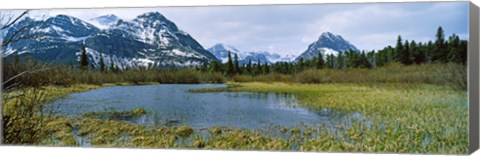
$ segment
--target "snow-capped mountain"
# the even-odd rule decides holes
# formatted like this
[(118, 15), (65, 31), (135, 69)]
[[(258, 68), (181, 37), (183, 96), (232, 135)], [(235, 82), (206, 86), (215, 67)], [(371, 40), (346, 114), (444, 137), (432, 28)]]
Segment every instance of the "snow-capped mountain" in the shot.
[(359, 51), (356, 47), (339, 35), (336, 35), (330, 32), (325, 32), (324, 31), (318, 39), (318, 40), (312, 43), (308, 46), (307, 50), (295, 59), (295, 61), (301, 60), (299, 59), (302, 58), (306, 60), (311, 59), (314, 57), (318, 56), (318, 52), (321, 52), (324, 56), (328, 54), (331, 54), (336, 55), (340, 52), (348, 51), (349, 50), (353, 50), (359, 52)]
[(232, 60), (235, 54), (237, 54), (239, 60), (239, 64), (245, 64), (249, 62), (251, 60), (253, 64), (254, 63), (260, 62), (261, 63), (274, 63), (280, 61), (287, 62), (292, 61), (295, 57), (291, 55), (282, 56), (278, 54), (269, 52), (267, 51), (254, 51), (244, 52), (239, 50), (233, 46), (225, 44), (219, 43), (218, 43), (213, 46), (212, 47), (207, 49), (209, 51), (218, 59), (222, 61), (224, 63), (228, 61), (228, 51), (230, 51), (232, 55)]
[(252, 63), (259, 63), (257, 62), (263, 63), (267, 63), (269, 64), (277, 62), (280, 60), (281, 60), (281, 56), (278, 54), (271, 53), (266, 51), (259, 51), (257, 52), (245, 52), (244, 55), (240, 61), (239, 60), (240, 64), (247, 64), (251, 59)]
[(108, 15), (105, 15), (90, 19), (88, 22), (92, 24), (101, 29), (106, 29), (111, 27), (115, 25), (121, 19), (115, 15), (111, 14), (106, 14)]
[[(172, 67), (197, 66), (208, 62), (212, 60), (216, 60), (215, 56), (206, 50), (194, 39), (189, 34), (178, 29), (176, 25), (158, 12), (150, 12), (138, 16), (134, 19), (130, 21), (119, 19), (113, 15), (102, 16), (94, 19), (104, 24), (112, 23), (114, 19), (118, 19), (115, 24), (110, 24), (109, 29), (101, 29), (91, 24), (76, 18), (65, 15), (58, 15), (43, 21), (37, 21), (27, 17), (11, 28), (18, 29), (27, 26), (26, 30), (21, 32), (31, 36), (28, 39), (15, 42), (6, 47), (3, 47), (3, 56), (7, 56), (13, 53), (30, 56), (39, 60), (57, 63), (69, 63), (76, 64), (79, 58), (81, 47), (85, 46), (90, 61), (96, 67), (101, 53), (103, 55), (105, 62), (109, 63), (112, 61), (121, 68), (141, 66), (146, 67)], [(8, 31), (7, 36), (12, 35), (16, 31)]]
[(241, 52), (234, 47), (233, 46), (220, 43), (218, 43), (216, 44), (210, 48), (206, 49), (210, 52), (218, 59), (222, 61), (224, 63), (228, 61), (228, 51), (229, 51), (233, 54), (231, 55), (235, 54), (240, 55)]

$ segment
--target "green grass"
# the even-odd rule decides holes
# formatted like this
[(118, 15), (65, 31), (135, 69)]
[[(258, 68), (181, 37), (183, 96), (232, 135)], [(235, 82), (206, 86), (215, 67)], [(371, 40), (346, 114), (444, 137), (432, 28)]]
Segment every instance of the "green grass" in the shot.
[[(302, 106), (314, 109), (320, 109), (327, 108), (352, 114), (356, 112), (366, 115), (367, 119), (351, 119), (351, 123), (335, 125), (339, 133), (335, 134), (325, 126), (303, 128), (297, 127), (288, 128), (282, 127), (277, 130), (289, 137), (279, 138), (264, 135), (256, 130), (245, 130), (228, 128), (212, 127), (205, 130), (211, 135), (206, 138), (188, 126), (172, 127), (145, 127), (116, 121), (93, 119), (80, 119), (74, 120), (58, 117), (50, 121), (44, 129), (52, 134), (43, 138), (41, 144), (54, 145), (79, 145), (78, 141), (74, 139), (75, 135), (80, 136), (90, 141), (93, 146), (104, 147), (138, 147), (171, 148), (233, 149), (252, 150), (284, 150), (349, 152), (384, 152), (452, 154), (465, 154), (468, 150), (468, 141), (467, 96), (465, 91), (452, 90), (448, 87), (424, 84), (398, 84), (394, 83), (362, 84), (298, 84), (276, 83), (230, 83), (232, 87), (205, 91), (243, 91), (289, 93), (296, 95)], [(81, 127), (75, 134), (71, 127)]]
[(143, 108), (134, 108), (134, 109), (126, 111), (118, 111), (112, 110), (114, 111), (98, 112), (86, 112), (82, 114), (82, 117), (89, 118), (120, 118), (131, 117), (135, 117), (142, 116), (147, 114), (147, 111)]
[[(143, 71), (133, 70), (120, 73), (104, 73), (89, 71), (82, 73), (64, 68), (55, 68), (33, 76), (23, 77), (18, 82), (32, 82), (21, 89), (3, 93), (2, 112), (4, 116), (21, 116), (22, 120), (16, 120), (11, 127), (12, 132), (29, 130), (8, 138), (18, 138), (18, 142), (11, 142), (17, 144), (62, 145), (80, 146), (74, 135), (86, 138), (93, 146), (112, 147), (196, 148), (219, 149), (272, 150), (284, 150), (354, 152), (387, 152), (453, 154), (466, 154), (468, 150), (468, 111), (466, 85), (466, 73), (464, 66), (452, 64), (436, 64), (407, 66), (393, 64), (376, 70), (359, 69), (331, 70), (333, 69), (308, 70), (295, 75), (270, 74), (253, 77), (244, 75), (239, 75), (229, 78), (228, 88), (209, 88), (196, 90), (192, 92), (221, 92), (225, 91), (238, 92), (269, 92), (295, 94), (301, 106), (317, 110), (328, 109), (352, 114), (359, 113), (366, 116), (366, 120), (351, 118), (348, 123), (341, 123), (335, 126), (339, 133), (334, 134), (326, 127), (310, 127), (304, 130), (298, 127), (277, 129), (282, 133), (288, 134), (288, 138), (276, 138), (264, 135), (255, 130), (244, 130), (214, 127), (207, 129), (211, 137), (205, 138), (188, 126), (174, 127), (159, 127), (151, 128), (120, 122), (95, 119), (69, 119), (59, 116), (45, 116), (40, 120), (41, 116), (25, 114), (25, 110), (36, 112), (38, 107), (31, 104), (39, 105), (74, 92), (84, 91), (104, 86), (142, 84), (179, 83), (220, 83), (226, 80), (220, 73), (204, 73), (192, 70), (182, 70), (169, 72), (161, 71)], [(140, 110), (134, 111), (112, 113), (118, 115), (139, 115), (147, 112)], [(34, 135), (38, 136), (26, 142), (24, 136)], [(71, 72), (75, 74), (70, 77), (63, 77)], [(81, 127), (75, 133), (72, 127)], [(95, 84), (86, 85), (82, 83)]]
[[(243, 83), (239, 84), (233, 83), (234, 87), (223, 89), (206, 89), (198, 91), (243, 91), (289, 93), (295, 94), (304, 107), (320, 110), (325, 108), (345, 112), (352, 114), (356, 112), (366, 115), (369, 120), (353, 120), (353, 125), (344, 131), (340, 137), (324, 132), (325, 137), (334, 139), (324, 140), (321, 136), (316, 139), (305, 141), (301, 148), (306, 150), (335, 151), (387, 152), (430, 153), (466, 153), (468, 149), (468, 115), (467, 92), (455, 90), (448, 87), (424, 84), (373, 83), (367, 84), (297, 84), (275, 83)], [(372, 122), (371, 127), (367, 126), (367, 122)], [(338, 125), (339, 128), (345, 125)]]

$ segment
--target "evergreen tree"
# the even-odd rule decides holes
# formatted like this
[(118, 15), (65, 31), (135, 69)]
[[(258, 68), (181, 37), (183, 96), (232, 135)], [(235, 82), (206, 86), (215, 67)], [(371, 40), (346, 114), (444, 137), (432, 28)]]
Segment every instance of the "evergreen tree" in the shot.
[(427, 63), (429, 63), (433, 62), (433, 58), (432, 60), (433, 57), (432, 57), (435, 45), (434, 44), (432, 41), (429, 41), (427, 44), (425, 55), (425, 59)]
[(266, 74), (270, 73), (270, 68), (267, 62), (265, 62), (263, 66), (263, 73)]
[(457, 35), (453, 34), (453, 35), (449, 37), (448, 48), (449, 49), (448, 54), (448, 62), (461, 63), (463, 63), (462, 60), (460, 52), (459, 54), (460, 41), (459, 37)]
[(414, 62), (417, 64), (421, 64), (426, 62), (426, 57), (425, 59), (426, 53), (427, 46), (423, 44), (421, 43), (423, 42), (419, 42), (418, 45), (413, 44), (416, 42), (412, 42), (410, 48), (411, 46), (411, 48), (414, 52)]
[(113, 61), (112, 57), (110, 57), (110, 64), (111, 62), (110, 67), (110, 71), (115, 72), (117, 72), (117, 68), (116, 70), (117, 67), (114, 63), (114, 59)]
[(246, 69), (248, 74), (252, 75), (252, 61), (250, 58), (247, 65), (246, 64)]
[(82, 70), (86, 70), (87, 69), (89, 64), (88, 59), (86, 52), (85, 46), (82, 46), (80, 60), (80, 67)]
[(444, 32), (441, 26), (437, 30), (435, 43), (435, 47), (432, 58), (432, 61), (445, 62), (447, 62), (447, 51), (446, 53), (445, 39)]
[(231, 53), (232, 52), (228, 51), (228, 58), (226, 70), (226, 75), (230, 75), (229, 76), (233, 75), (235, 71), (234, 70), (234, 65), (232, 61)]
[(332, 54), (327, 54), (327, 64), (328, 68), (334, 68), (335, 66), (335, 56)]
[(336, 67), (339, 69), (344, 69), (345, 67), (345, 63), (344, 54), (341, 52), (339, 52), (336, 60)]
[(298, 63), (297, 71), (299, 72), (304, 70), (305, 66), (304, 59), (303, 57), (301, 58), (300, 59)]
[(403, 50), (400, 56), (401, 56), (401, 62), (406, 65), (410, 65), (411, 64), (410, 53), (409, 43), (408, 40), (406, 40), (404, 46)]
[(467, 51), (468, 47), (467, 45), (468, 41), (467, 40), (464, 40), (460, 41), (460, 44), (458, 50), (458, 55), (460, 55), (461, 63), (463, 64), (467, 64)]
[(234, 73), (239, 74), (241, 74), (241, 72), (238, 59), (238, 56), (239, 55), (235, 54), (234, 59)]
[(210, 64), (209, 71), (212, 72), (221, 72), (221, 65), (219, 61), (215, 60), (213, 60)]
[(369, 63), (370, 63), (371, 67), (372, 68), (376, 68), (377, 64), (376, 63), (376, 57), (375, 59), (376, 54), (374, 50), (372, 51), (367, 53), (366, 55)]
[(402, 44), (402, 39), (400, 35), (399, 35), (397, 39), (396, 47), (395, 48), (395, 52), (393, 57), (393, 61), (399, 61), (400, 59), (400, 57), (404, 49), (403, 45)]
[(254, 74), (258, 75), (262, 74), (262, 66), (260, 60), (261, 59), (258, 59), (256, 65), (256, 73)]
[(358, 63), (360, 68), (371, 68), (372, 66), (368, 60), (368, 59), (364, 51), (363, 50), (360, 56), (358, 61), (360, 62)]
[(325, 63), (325, 61), (321, 52), (319, 50), (318, 54), (317, 67), (316, 65), (317, 69), (322, 69), (324, 67)]
[(105, 63), (104, 62), (103, 55), (104, 54), (100, 53), (100, 57), (99, 62), (100, 70), (101, 72), (105, 72)]

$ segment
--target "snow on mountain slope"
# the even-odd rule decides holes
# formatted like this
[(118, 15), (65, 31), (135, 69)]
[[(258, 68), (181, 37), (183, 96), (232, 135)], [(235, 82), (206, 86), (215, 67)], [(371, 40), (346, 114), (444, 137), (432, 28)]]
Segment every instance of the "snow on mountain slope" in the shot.
[[(101, 54), (105, 55), (105, 62), (109, 58), (122, 68), (139, 66), (150, 67), (169, 68), (191, 66), (198, 66), (216, 59), (216, 57), (206, 50), (194, 39), (187, 33), (178, 29), (176, 25), (161, 14), (157, 12), (150, 12), (139, 15), (135, 18), (129, 21), (123, 20), (114, 15), (106, 15), (94, 18), (90, 22), (86, 22), (74, 17), (63, 15), (59, 15), (43, 20), (35, 20), (28, 17), (14, 25), (12, 30), (17, 30), (24, 26), (28, 29), (21, 32), (33, 37), (16, 42), (2, 48), (3, 58), (15, 53), (18, 54), (27, 55), (42, 61), (46, 61), (58, 63), (73, 63), (77, 61), (79, 52), (82, 46), (86, 47), (89, 58), (94, 64), (98, 63), (97, 57)], [(14, 31), (9, 31), (5, 36), (13, 35)]]
[(295, 61), (297, 61), (301, 58), (306, 59), (306, 60), (311, 59), (314, 57), (318, 56), (318, 52), (321, 52), (324, 56), (328, 54), (331, 54), (336, 55), (340, 52), (348, 51), (349, 50), (353, 50), (359, 52), (359, 51), (356, 47), (339, 35), (336, 35), (330, 32), (326, 32), (322, 33), (318, 40), (309, 45), (306, 51), (296, 58)]
[(233, 46), (225, 44), (219, 43), (216, 44), (207, 50), (224, 63), (228, 61), (228, 51), (230, 51), (232, 55), (232, 60), (235, 54), (237, 54), (239, 61), (240, 64), (245, 64), (249, 62), (251, 59), (252, 63), (255, 63), (259, 62), (262, 63), (274, 63), (280, 61), (292, 61), (295, 57), (291, 55), (282, 56), (278, 54), (269, 52), (267, 51), (255, 51), (243, 52), (239, 50)]

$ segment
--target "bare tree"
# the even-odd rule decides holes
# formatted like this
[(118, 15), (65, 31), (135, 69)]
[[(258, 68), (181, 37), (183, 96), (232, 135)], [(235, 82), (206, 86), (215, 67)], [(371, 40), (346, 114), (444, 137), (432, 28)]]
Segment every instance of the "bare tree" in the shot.
[[(2, 77), (0, 79), (2, 87), (1, 94), (2, 105), (0, 105), (1, 117), (0, 139), (2, 143), (30, 144), (36, 142), (41, 135), (39, 131), (46, 121), (43, 115), (43, 108), (42, 104), (43, 94), (37, 86), (30, 89), (25, 88), (22, 79), (18, 79), (47, 69), (46, 64), (40, 65), (34, 65), (20, 64), (18, 60), (8, 65), (11, 66), (25, 67), (20, 70), (15, 70), (6, 74), (3, 52), (1, 50), (2, 58), (0, 60)], [(0, 50), (14, 42), (22, 40), (35, 38), (37, 36), (30, 35), (26, 33), (32, 25), (27, 24), (18, 26), (15, 25), (25, 18), (31, 10), (26, 10), (17, 15), (10, 14), (8, 15), (4, 12), (0, 12), (0, 32), (4, 33), (8, 33), (8, 36), (0, 36), (1, 41)], [(5, 93), (13, 90), (18, 90), (18, 93), (14, 94)], [(40, 116), (36, 115), (40, 110)]]
[[(0, 31), (4, 32), (2, 31), (8, 30), (18, 22), (30, 12), (30, 10), (26, 10), (16, 16), (11, 16), (7, 17), (7, 15), (0, 12)], [(8, 38), (4, 38), (2, 39), (2, 43), (0, 47), (3, 47), (8, 45), (13, 42), (23, 39), (28, 38), (25, 34), (21, 33), (23, 32), (30, 26), (28, 25), (24, 25), (16, 30), (12, 31), (12, 35), (8, 36)]]

